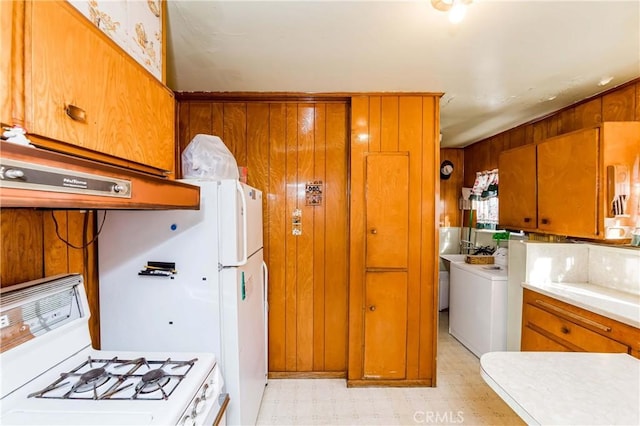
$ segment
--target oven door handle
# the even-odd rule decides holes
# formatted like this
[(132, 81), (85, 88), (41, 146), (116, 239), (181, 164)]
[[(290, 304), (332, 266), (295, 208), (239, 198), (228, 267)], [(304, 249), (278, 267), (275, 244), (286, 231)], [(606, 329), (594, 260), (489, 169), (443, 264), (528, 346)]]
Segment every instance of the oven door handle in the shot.
[(218, 402), (220, 406), (220, 408), (216, 417), (214, 421), (213, 425), (216, 426), (220, 425), (225, 415), (228, 404), (229, 404), (230, 398), (228, 393), (221, 393), (218, 397)]

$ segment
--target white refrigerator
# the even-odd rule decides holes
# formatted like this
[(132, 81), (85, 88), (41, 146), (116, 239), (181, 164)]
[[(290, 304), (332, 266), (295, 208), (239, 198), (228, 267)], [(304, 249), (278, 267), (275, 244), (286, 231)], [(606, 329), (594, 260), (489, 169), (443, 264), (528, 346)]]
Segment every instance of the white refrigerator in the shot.
[(200, 210), (138, 211), (108, 211), (98, 241), (101, 350), (177, 351), (214, 352), (222, 367), (223, 376), (230, 398), (226, 419), (229, 424), (255, 424), (267, 377), (267, 274), (263, 259), (262, 192), (236, 180), (211, 181), (189, 179), (181, 181), (200, 186)]

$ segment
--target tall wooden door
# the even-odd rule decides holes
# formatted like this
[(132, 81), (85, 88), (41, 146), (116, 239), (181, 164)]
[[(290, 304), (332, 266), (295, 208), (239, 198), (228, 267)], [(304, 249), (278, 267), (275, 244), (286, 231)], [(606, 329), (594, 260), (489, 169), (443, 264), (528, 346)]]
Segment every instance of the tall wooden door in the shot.
[(271, 377), (304, 376), (345, 377), (347, 352), (347, 234), (348, 212), (347, 186), (348, 109), (346, 100), (333, 100), (325, 102), (268, 102), (263, 99), (248, 101), (184, 101), (178, 93), (180, 144), (183, 149), (196, 133), (219, 135), (235, 157), (239, 165), (248, 167), (248, 183), (264, 192), (264, 247), (265, 261), (269, 269), (269, 371)]
[(390, 385), (399, 386), (435, 386), (435, 362), (437, 331), (437, 201), (439, 187), (438, 96), (429, 94), (386, 94), (382, 95), (358, 95), (351, 98), (349, 289), (349, 319), (348, 386)]
[(386, 379), (403, 379), (406, 374), (407, 293), (408, 238), (409, 226), (408, 202), (409, 184), (409, 156), (405, 153), (371, 153), (366, 157), (365, 186), (366, 245), (365, 250), (366, 257), (364, 327), (364, 359), (363, 372), (365, 378)]

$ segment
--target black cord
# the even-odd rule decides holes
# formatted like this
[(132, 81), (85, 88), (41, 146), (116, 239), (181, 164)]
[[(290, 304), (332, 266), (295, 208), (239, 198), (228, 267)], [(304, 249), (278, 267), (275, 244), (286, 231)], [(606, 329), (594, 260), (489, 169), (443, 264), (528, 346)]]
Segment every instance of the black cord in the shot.
[(88, 214), (85, 217), (85, 225), (83, 231), (83, 246), (77, 246), (64, 239), (59, 232), (59, 226), (56, 218), (55, 217), (53, 209), (51, 212), (51, 216), (53, 220), (57, 237), (66, 244), (66, 245), (75, 249), (83, 249), (87, 247), (93, 243), (97, 239), (101, 232), (107, 215), (106, 209), (101, 223), (98, 230), (96, 234), (90, 241), (86, 242), (86, 229), (88, 222), (86, 223)]
[(82, 240), (83, 244), (83, 275), (85, 282), (88, 282), (88, 259), (89, 255), (87, 237), (88, 239), (88, 234), (87, 234), (89, 222), (89, 214), (88, 212), (84, 215), (83, 222)]

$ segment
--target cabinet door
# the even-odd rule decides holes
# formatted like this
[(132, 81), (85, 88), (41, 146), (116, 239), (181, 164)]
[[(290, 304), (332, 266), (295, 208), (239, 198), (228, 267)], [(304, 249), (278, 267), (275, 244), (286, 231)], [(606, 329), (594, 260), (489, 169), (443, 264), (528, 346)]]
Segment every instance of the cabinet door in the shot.
[(406, 373), (407, 321), (407, 272), (371, 272), (366, 274), (365, 283), (364, 359), (364, 377), (379, 379), (401, 379), (405, 377)]
[(499, 220), (500, 226), (512, 227), (525, 230), (532, 230), (536, 228), (537, 224), (536, 183), (536, 148), (534, 144), (521, 147), (501, 152), (499, 156), (500, 197), (499, 206)]
[(95, 150), (167, 171), (173, 170), (175, 154), (174, 133), (174, 98), (172, 93), (132, 59), (114, 48), (109, 53), (111, 60), (104, 65), (109, 67), (108, 96), (101, 104), (101, 119), (98, 125), (98, 137)]
[(88, 31), (85, 23), (71, 13), (70, 6), (55, 2), (34, 1), (27, 3), (27, 21), (31, 30), (25, 50), (26, 60), (26, 112), (27, 130), (31, 133), (91, 149), (97, 135), (97, 122), (99, 118), (99, 105), (107, 96), (105, 84), (108, 77), (103, 59), (105, 55), (104, 42), (97, 34)]
[(408, 262), (408, 227), (409, 223), (408, 208), (409, 184), (409, 158), (407, 154), (370, 154), (366, 158), (366, 268), (407, 268)]
[[(104, 35), (67, 2), (47, 2), (35, 1), (27, 3), (28, 27), (31, 29), (26, 41), (26, 70), (27, 130), (33, 134), (109, 156), (100, 158), (107, 161), (110, 156), (124, 161), (115, 161), (116, 164), (126, 164), (136, 168), (135, 163), (166, 171), (173, 171), (175, 155), (174, 144), (174, 98), (172, 93)], [(66, 150), (62, 144), (55, 147)]]
[(569, 134), (569, 135), (553, 138), (539, 144), (537, 148), (538, 172), (537, 180), (538, 188), (538, 227), (540, 231), (557, 234), (588, 238), (593, 238), (598, 236), (597, 221), (598, 155), (598, 145), (599, 130), (595, 128)]
[(19, 3), (13, 2), (6, 2), (0, 2), (0, 52), (3, 52), (4, 60), (0, 62), (0, 123), (13, 126), (11, 94), (12, 96), (12, 82), (11, 80), (13, 67), (12, 60), (13, 56), (12, 43), (13, 29), (12, 25), (14, 6)]

